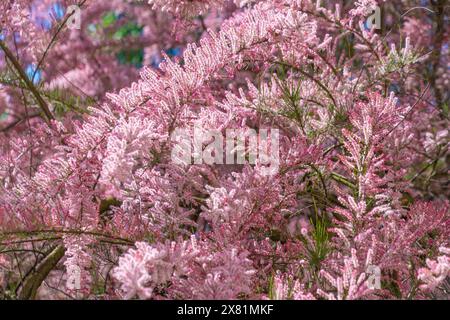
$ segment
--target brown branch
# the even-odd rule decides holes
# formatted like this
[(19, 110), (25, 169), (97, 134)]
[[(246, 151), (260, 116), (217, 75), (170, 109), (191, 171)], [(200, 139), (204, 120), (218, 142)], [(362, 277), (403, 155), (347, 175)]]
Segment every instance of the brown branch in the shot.
[(91, 231), (75, 230), (53, 229), (43, 229), (41, 230), (33, 230), (27, 231), (23, 230), (9, 231), (1, 233), (3, 236), (20, 235), (30, 236), (35, 234), (50, 233), (63, 234), (86, 235), (90, 235), (120, 241), (126, 243), (133, 244), (135, 243), (131, 240), (99, 232)]
[(38, 117), (41, 115), (39, 114), (34, 114), (26, 116), (23, 118), (19, 118), (14, 121), (5, 127), (4, 128), (0, 128), (0, 132), (6, 132), (11, 129), (18, 125), (24, 121), (25, 121), (32, 118)]
[(431, 2), (436, 12), (435, 20), (436, 24), (436, 28), (434, 33), (434, 37), (433, 41), (434, 45), (432, 56), (432, 71), (430, 79), (430, 83), (433, 88), (437, 106), (438, 108), (442, 108), (442, 105), (444, 101), (444, 97), (441, 91), (436, 84), (438, 76), (438, 70), (440, 63), (442, 46), (444, 42), (445, 24), (445, 13), (444, 8), (445, 0), (437, 0)]
[(38, 91), (32, 82), (27, 76), (19, 62), (16, 58), (14, 54), (13, 54), (2, 40), (0, 40), (0, 48), (4, 51), (7, 58), (9, 59), (20, 76), (34, 96), (38, 104), (44, 113), (48, 121), (55, 119), (49, 109), (47, 104)]
[(27, 300), (34, 299), (36, 295), (38, 289), (42, 283), (47, 277), (51, 270), (53, 270), (60, 260), (64, 255), (65, 251), (64, 245), (58, 245), (43, 259), (34, 272), (30, 273), (26, 279), (24, 280), (22, 288), (19, 295), (19, 299), (23, 300)]

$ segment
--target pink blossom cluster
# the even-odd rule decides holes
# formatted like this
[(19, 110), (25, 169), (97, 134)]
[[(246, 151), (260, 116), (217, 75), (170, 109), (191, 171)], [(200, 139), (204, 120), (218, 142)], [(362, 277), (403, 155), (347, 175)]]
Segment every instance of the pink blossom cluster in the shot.
[[(135, 299), (262, 299), (287, 300), (412, 299), (448, 298), (450, 237), (448, 95), (448, 11), (443, 0), (427, 1), (427, 6), (417, 7), (414, 1), (358, 1), (274, 0), (260, 1), (202, 0), (189, 1), (55, 0), (7, 1), (0, 3), (0, 298)], [(174, 131), (192, 132), (195, 126), (224, 135), (229, 130), (279, 130), (277, 172), (267, 176), (263, 162), (180, 163), (173, 160)], [(80, 6), (81, 29), (69, 29), (67, 7)], [(383, 25), (368, 27), (367, 18), (381, 7)], [(205, 140), (200, 147), (205, 153), (212, 147)], [(242, 155), (247, 161), (251, 156), (250, 147)], [(243, 150), (230, 149), (232, 157)], [(185, 141), (193, 141), (194, 135), (189, 133)]]
[(419, 273), (418, 278), (424, 282), (421, 288), (428, 289), (433, 289), (437, 286), (448, 277), (450, 270), (450, 263), (449, 252), (450, 252), (448, 248), (441, 247), (439, 250), (443, 255), (438, 257), (436, 261), (431, 260), (427, 259), (426, 263), (427, 267), (419, 269)]

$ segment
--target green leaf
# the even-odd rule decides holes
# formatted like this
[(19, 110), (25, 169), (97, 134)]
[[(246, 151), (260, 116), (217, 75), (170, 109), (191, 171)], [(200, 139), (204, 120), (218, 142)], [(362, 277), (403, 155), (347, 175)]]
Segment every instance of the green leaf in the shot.
[(448, 117), (449, 109), (449, 105), (448, 103), (444, 103), (442, 106), (442, 110), (445, 117)]
[(112, 11), (103, 16), (102, 21), (102, 25), (105, 29), (106, 28), (110, 26), (117, 21), (117, 16), (115, 12)]

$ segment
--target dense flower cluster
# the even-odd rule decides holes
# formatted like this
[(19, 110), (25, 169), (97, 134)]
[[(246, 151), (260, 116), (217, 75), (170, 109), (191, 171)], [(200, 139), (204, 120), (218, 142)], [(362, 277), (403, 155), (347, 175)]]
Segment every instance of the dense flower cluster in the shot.
[[(144, 1), (122, 0), (7, 0), (0, 3), (0, 298), (136, 299), (411, 299), (448, 298), (450, 261), (449, 144), (448, 124), (449, 86), (448, 9), (443, 0), (431, 0), (419, 7), (412, 1), (396, 1), (244, 0)], [(194, 126), (223, 137), (230, 130), (260, 133), (267, 129), (279, 132), (277, 143), (271, 142), (268, 150), (278, 153), (276, 171), (268, 175), (264, 157), (242, 162), (175, 162), (173, 156), (180, 142), (173, 139), (175, 132), (188, 132), (183, 143), (195, 141)], [(227, 156), (249, 160), (258, 148), (243, 137), (244, 144), (228, 150)], [(210, 153), (210, 141), (204, 140), (193, 157)], [(368, 24), (367, 19), (379, 12), (382, 25)], [(69, 28), (69, 19), (80, 18), (80, 28)], [(81, 17), (67, 9), (78, 5)]]

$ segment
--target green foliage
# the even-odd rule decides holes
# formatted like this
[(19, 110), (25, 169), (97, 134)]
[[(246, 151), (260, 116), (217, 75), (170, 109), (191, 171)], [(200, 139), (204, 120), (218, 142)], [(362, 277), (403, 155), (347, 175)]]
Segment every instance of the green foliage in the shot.
[(135, 66), (137, 68), (141, 68), (143, 64), (144, 54), (144, 50), (142, 49), (133, 49), (129, 50), (123, 50), (119, 52), (116, 56), (120, 64), (127, 64)]
[[(117, 41), (127, 41), (131, 38), (136, 38), (141, 36), (143, 31), (143, 26), (139, 25), (135, 22), (131, 21), (122, 24), (122, 16), (111, 10), (102, 17), (99, 23), (95, 24), (91, 24), (88, 28), (91, 36), (99, 38), (105, 37)], [(126, 48), (128, 49), (123, 49), (115, 53), (117, 59), (120, 64), (131, 65), (137, 68), (143, 67), (144, 51), (142, 48)]]
[(120, 40), (126, 37), (138, 37), (142, 35), (143, 27), (138, 25), (134, 22), (130, 22), (122, 26), (114, 33), (113, 38), (113, 39), (118, 40)]
[(315, 246), (308, 246), (308, 250), (310, 259), (311, 266), (319, 268), (320, 264), (326, 257), (330, 251), (329, 240), (329, 236), (328, 227), (329, 223), (323, 214), (322, 217), (316, 218), (315, 222), (311, 220), (313, 227), (312, 234), (312, 238)]
[(103, 28), (107, 28), (113, 25), (118, 19), (118, 15), (113, 11), (111, 11), (104, 15), (101, 20), (101, 24)]
[(41, 93), (52, 105), (54, 109), (55, 116), (60, 117), (64, 116), (67, 112), (72, 111), (79, 113), (87, 113), (86, 105), (91, 105), (95, 103), (94, 99), (89, 97), (81, 98), (81, 96), (72, 94), (70, 91), (62, 89), (55, 89), (50, 91), (46, 91), (42, 90)]

